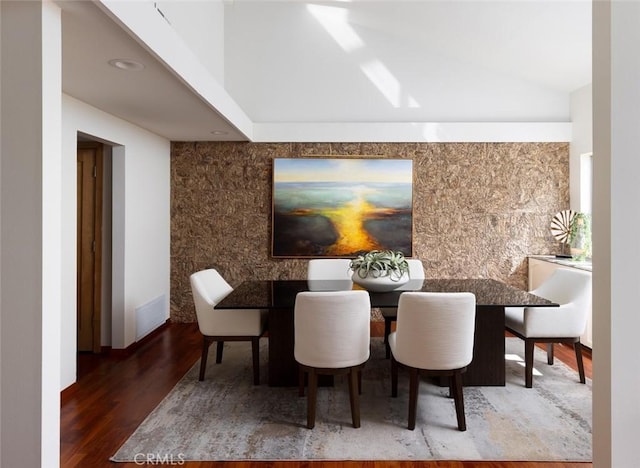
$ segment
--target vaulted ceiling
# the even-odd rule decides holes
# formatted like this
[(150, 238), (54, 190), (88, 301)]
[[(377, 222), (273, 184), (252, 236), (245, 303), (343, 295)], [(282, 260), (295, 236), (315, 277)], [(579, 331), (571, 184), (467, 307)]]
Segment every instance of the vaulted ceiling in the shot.
[[(228, 0), (224, 2), (225, 55), (223, 88), (251, 122), (558, 122), (569, 121), (569, 94), (591, 82), (591, 3), (585, 0), (559, 1), (493, 0), (461, 1), (355, 1), (327, 2)], [(63, 9), (63, 92), (172, 140), (244, 140), (248, 137), (217, 105), (203, 96), (135, 37), (91, 2), (59, 2)], [(108, 65), (113, 57), (128, 57), (147, 65), (142, 73), (125, 73)]]

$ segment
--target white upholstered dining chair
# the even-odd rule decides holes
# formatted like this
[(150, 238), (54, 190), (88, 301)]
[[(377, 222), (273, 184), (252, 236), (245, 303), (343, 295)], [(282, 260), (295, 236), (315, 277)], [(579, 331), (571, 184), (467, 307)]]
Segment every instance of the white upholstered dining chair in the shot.
[(560, 307), (531, 307), (523, 308), (505, 307), (505, 324), (508, 331), (525, 341), (525, 386), (531, 389), (533, 377), (534, 349), (535, 343), (547, 343), (547, 361), (549, 365), (553, 364), (553, 343), (566, 343), (574, 347), (581, 384), (586, 382), (582, 356), (582, 345), (579, 338), (585, 331), (588, 312), (591, 302), (591, 275), (587, 272), (576, 269), (563, 269), (559, 268), (531, 293), (557, 303)]
[(398, 366), (409, 368), (410, 382), (408, 425), (409, 430), (415, 429), (419, 388), (419, 374), (442, 376), (449, 378), (450, 395), (454, 397), (458, 428), (461, 432), (466, 430), (462, 380), (462, 374), (473, 357), (476, 306), (474, 294), (467, 292), (450, 293), (444, 292), (406, 292), (401, 294), (398, 305), (396, 331), (389, 335), (389, 343), (391, 354), (392, 398), (398, 395)]
[[(388, 342), (388, 337), (391, 332), (391, 326), (393, 321), (395, 321), (397, 314), (397, 308), (391, 309), (381, 309), (381, 314), (384, 319), (384, 341), (386, 348), (386, 358), (390, 358), (390, 350)], [(409, 266), (409, 276), (410, 280), (425, 280), (425, 275), (424, 268), (421, 260), (417, 259), (406, 259)]]
[(259, 368), (259, 339), (265, 332), (267, 320), (267, 311), (255, 309), (215, 309), (214, 306), (230, 293), (233, 289), (215, 269), (207, 269), (191, 274), (190, 281), (199, 329), (203, 337), (202, 351), (200, 367), (199, 380), (204, 380), (209, 347), (215, 341), (217, 342), (216, 363), (222, 363), (224, 341), (251, 341), (253, 364), (253, 378), (255, 386), (260, 383)]
[(308, 261), (307, 279), (316, 280), (351, 280), (351, 271), (349, 267), (350, 263), (350, 259), (312, 259)]
[(370, 349), (370, 301), (369, 294), (362, 290), (343, 291), (299, 292), (296, 297), (294, 313), (294, 357), (299, 366), (300, 394), (304, 395), (304, 375), (308, 375), (307, 426), (310, 430), (315, 426), (318, 375), (347, 374), (353, 427), (360, 428), (360, 414), (358, 393), (360, 388), (361, 370), (369, 357)]

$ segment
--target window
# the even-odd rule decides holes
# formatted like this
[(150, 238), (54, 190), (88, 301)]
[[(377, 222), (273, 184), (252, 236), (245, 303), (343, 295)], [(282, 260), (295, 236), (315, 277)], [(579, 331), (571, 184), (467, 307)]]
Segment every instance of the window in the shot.
[(585, 153), (580, 156), (580, 190), (579, 211), (586, 213), (592, 213), (593, 174), (593, 153)]

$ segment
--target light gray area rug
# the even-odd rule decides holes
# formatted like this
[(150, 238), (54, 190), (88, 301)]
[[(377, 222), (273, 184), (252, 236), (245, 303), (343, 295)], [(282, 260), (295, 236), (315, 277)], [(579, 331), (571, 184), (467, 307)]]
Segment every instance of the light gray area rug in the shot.
[[(194, 461), (252, 460), (523, 460), (540, 461), (591, 461), (592, 398), (590, 381), (585, 385), (579, 384), (577, 373), (558, 361), (552, 366), (547, 365), (545, 352), (536, 349), (534, 389), (524, 388), (523, 342), (514, 338), (507, 338), (507, 385), (503, 387), (465, 387), (464, 392), (467, 426), (467, 432), (458, 432), (453, 401), (447, 397), (447, 389), (435, 385), (427, 379), (421, 380), (416, 429), (410, 432), (406, 427), (408, 407), (408, 373), (400, 371), (398, 398), (390, 398), (390, 362), (385, 359), (382, 339), (373, 338), (371, 359), (364, 370), (361, 403), (361, 429), (352, 428), (346, 381), (339, 377), (334, 388), (319, 388), (316, 427), (312, 430), (306, 429), (306, 398), (297, 397), (297, 388), (278, 388), (252, 385), (250, 346), (244, 343), (227, 343), (222, 364), (216, 365), (213, 345), (205, 382), (197, 381), (199, 361), (113, 456), (112, 461), (137, 461), (150, 454), (158, 458)], [(266, 340), (262, 340), (262, 381), (266, 381)]]

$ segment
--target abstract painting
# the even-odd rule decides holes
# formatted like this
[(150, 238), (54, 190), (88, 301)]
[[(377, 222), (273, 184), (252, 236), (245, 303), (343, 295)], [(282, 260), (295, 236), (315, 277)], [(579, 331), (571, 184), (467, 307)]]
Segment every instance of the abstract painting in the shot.
[(352, 257), (363, 251), (389, 249), (403, 252), (407, 256), (412, 256), (412, 237), (413, 175), (412, 160), (407, 159), (347, 158), (275, 158), (273, 170), (272, 255), (276, 257)]

